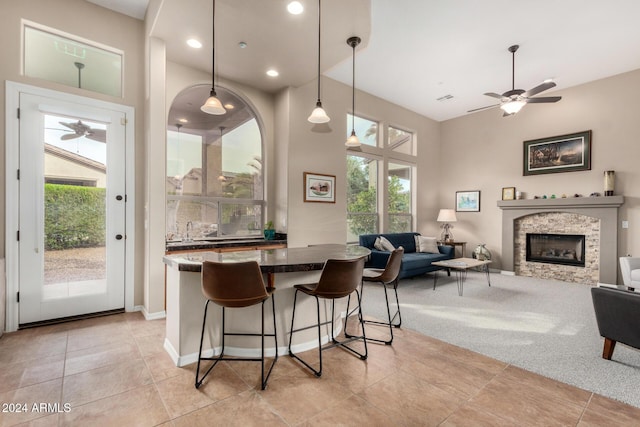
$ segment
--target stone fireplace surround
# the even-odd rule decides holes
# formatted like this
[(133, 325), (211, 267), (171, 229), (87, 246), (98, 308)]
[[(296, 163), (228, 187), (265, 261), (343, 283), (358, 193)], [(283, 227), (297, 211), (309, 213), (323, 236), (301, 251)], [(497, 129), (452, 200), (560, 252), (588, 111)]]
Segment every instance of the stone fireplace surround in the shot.
[(514, 272), (515, 246), (514, 232), (516, 220), (519, 218), (539, 213), (560, 212), (573, 213), (599, 219), (600, 224), (599, 265), (599, 283), (616, 284), (617, 280), (617, 267), (618, 263), (617, 244), (618, 209), (624, 202), (624, 196), (610, 196), (606, 197), (592, 197), (545, 199), (533, 199), (502, 201), (498, 201), (497, 205), (502, 211), (502, 269), (506, 272)]

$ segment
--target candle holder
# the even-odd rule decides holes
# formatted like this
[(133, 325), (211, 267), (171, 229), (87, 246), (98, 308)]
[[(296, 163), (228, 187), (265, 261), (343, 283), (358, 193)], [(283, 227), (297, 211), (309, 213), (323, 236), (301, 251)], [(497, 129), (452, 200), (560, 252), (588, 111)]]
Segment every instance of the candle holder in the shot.
[(611, 170), (604, 172), (604, 195), (607, 196), (613, 196), (614, 194), (615, 180), (615, 171)]

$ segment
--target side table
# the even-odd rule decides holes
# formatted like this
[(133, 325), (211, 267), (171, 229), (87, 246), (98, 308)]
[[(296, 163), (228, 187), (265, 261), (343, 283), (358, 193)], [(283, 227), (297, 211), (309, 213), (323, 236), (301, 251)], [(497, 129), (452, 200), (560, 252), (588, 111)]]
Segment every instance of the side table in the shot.
[[(454, 257), (458, 258), (461, 257), (465, 257), (466, 253), (466, 246), (467, 242), (459, 241), (438, 241), (437, 244), (440, 245), (445, 245), (454, 247)], [(461, 253), (459, 257), (458, 256), (455, 252), (457, 246), (461, 246)]]

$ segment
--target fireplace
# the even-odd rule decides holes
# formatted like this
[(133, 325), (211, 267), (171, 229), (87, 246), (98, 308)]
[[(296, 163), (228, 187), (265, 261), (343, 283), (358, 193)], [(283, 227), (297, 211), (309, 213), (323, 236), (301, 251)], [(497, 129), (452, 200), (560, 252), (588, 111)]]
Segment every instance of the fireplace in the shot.
[(584, 267), (585, 265), (585, 235), (574, 234), (526, 233), (526, 261)]

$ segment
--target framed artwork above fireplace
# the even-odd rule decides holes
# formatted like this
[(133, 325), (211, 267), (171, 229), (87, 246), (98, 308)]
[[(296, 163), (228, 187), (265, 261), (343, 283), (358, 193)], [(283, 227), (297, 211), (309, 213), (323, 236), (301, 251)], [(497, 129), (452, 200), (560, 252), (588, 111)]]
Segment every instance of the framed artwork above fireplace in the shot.
[(524, 141), (523, 160), (523, 176), (563, 172), (591, 170), (591, 130), (569, 134), (533, 140)]

